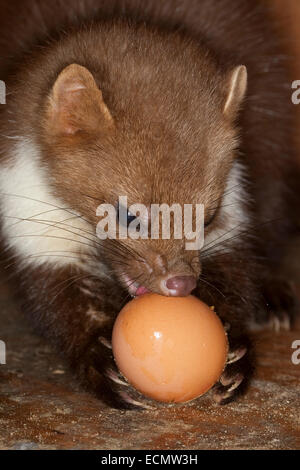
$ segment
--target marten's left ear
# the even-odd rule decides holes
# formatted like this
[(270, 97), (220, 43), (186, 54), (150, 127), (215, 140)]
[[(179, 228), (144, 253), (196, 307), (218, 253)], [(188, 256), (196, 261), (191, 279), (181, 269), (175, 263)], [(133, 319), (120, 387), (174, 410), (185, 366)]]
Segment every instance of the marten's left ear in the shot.
[(49, 99), (46, 114), (46, 123), (47, 129), (51, 134), (65, 136), (71, 136), (80, 132), (90, 133), (113, 126), (113, 119), (103, 99), (102, 93), (97, 86), (93, 76), (86, 68), (75, 64), (73, 64), (66, 67), (59, 75), (52, 89)]
[(228, 78), (227, 93), (225, 103), (223, 110), (224, 115), (230, 119), (235, 119), (239, 110), (246, 93), (247, 87), (247, 68), (242, 65), (237, 67), (230, 73)]

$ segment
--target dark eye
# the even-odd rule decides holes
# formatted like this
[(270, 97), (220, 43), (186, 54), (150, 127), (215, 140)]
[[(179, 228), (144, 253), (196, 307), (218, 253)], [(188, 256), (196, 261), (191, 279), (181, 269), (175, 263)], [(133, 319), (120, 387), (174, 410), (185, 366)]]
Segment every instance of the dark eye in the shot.
[(133, 222), (137, 217), (136, 216), (131, 214), (130, 212), (120, 205), (118, 203), (117, 208), (117, 219), (119, 223), (123, 226), (124, 226), (128, 227), (132, 221)]
[(204, 226), (205, 228), (209, 226), (214, 220), (216, 218), (217, 212), (216, 210), (213, 214), (210, 211), (207, 219), (205, 222)]
[(133, 216), (128, 210), (127, 213), (127, 226), (129, 226), (131, 222), (135, 220), (136, 218), (136, 216)]

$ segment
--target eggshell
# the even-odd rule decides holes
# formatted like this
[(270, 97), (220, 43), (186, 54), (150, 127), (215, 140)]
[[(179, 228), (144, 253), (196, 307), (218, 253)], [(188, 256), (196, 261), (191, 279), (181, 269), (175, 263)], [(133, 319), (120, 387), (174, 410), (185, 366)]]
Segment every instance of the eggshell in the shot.
[(120, 371), (130, 384), (146, 396), (161, 402), (187, 402), (207, 392), (218, 380), (225, 366), (228, 350), (227, 336), (220, 320), (213, 310), (195, 297), (191, 296), (183, 298), (177, 297), (167, 297), (154, 294), (145, 294), (129, 302), (121, 311), (116, 320), (113, 331), (112, 340), (113, 353), (117, 365)]

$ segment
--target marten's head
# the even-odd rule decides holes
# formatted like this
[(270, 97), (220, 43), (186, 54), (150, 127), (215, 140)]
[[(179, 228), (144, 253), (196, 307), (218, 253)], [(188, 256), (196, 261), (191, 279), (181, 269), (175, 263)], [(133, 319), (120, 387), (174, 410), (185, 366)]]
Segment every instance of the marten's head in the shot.
[[(149, 290), (167, 295), (187, 295), (194, 289), (201, 270), (201, 259), (198, 249), (186, 249), (187, 237), (176, 238), (171, 230), (171, 238), (119, 239), (99, 240), (96, 236), (96, 227), (100, 220), (96, 208), (105, 203), (116, 209), (116, 232), (134, 223), (139, 212), (124, 211), (120, 221), (119, 196), (127, 197), (128, 205), (141, 204), (149, 210), (143, 221), (150, 231), (154, 222), (150, 207), (154, 204), (204, 205), (205, 245), (210, 246), (241, 222), (239, 200), (232, 195), (240, 185), (238, 168), (235, 161), (238, 138), (236, 118), (246, 91), (247, 74), (245, 66), (223, 68), (198, 44), (177, 34), (168, 35), (140, 28), (133, 30), (122, 25), (115, 25), (111, 29), (107, 26), (66, 39), (34, 63), (31, 70), (26, 70), (25, 76), (30, 88), (25, 91), (19, 113), (25, 135), (18, 147), (19, 162), (26, 153), (22, 171), (31, 172), (32, 188), (25, 194), (35, 200), (47, 197), (47, 202), (54, 207), (43, 207), (39, 214), (38, 204), (28, 201), (35, 209), (37, 219), (51, 220), (50, 237), (47, 242), (53, 252), (53, 259), (42, 254), (42, 246), (35, 240), (35, 250), (49, 262), (60, 262), (57, 252), (61, 250), (65, 256), (64, 262), (73, 262), (79, 251), (81, 260), (100, 255), (109, 273), (113, 273), (131, 294), (138, 295)], [(34, 183), (41, 184), (42, 173), (48, 196), (39, 192)], [(37, 227), (27, 220), (32, 229), (42, 229), (36, 221)], [(66, 252), (73, 253), (68, 261)]]

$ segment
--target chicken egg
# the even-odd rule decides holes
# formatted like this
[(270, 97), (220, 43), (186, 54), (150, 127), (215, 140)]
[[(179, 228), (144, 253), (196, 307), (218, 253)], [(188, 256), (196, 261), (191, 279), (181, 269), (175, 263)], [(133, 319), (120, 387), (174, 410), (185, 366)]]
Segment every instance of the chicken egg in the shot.
[(117, 318), (113, 330), (112, 345), (115, 361), (121, 373), (133, 387), (146, 396), (161, 402), (187, 402), (204, 394), (217, 382), (225, 366), (228, 352), (228, 344), (227, 337), (220, 319), (212, 309), (194, 296), (182, 297), (167, 297), (155, 294), (146, 294), (132, 300), (122, 309)]

